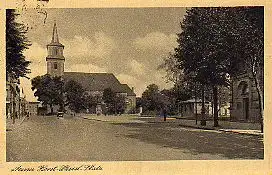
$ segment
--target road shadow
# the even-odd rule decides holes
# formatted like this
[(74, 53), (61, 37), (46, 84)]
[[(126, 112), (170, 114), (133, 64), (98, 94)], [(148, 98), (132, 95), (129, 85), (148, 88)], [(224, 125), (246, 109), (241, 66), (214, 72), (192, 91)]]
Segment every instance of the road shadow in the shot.
[(123, 135), (130, 138), (137, 139), (143, 142), (155, 144), (164, 147), (179, 149), (184, 149), (188, 150), (193, 154), (205, 153), (217, 155), (220, 154), (227, 158), (232, 159), (264, 159), (264, 147), (262, 137), (258, 136), (244, 135), (232, 133), (218, 133), (209, 131), (205, 131), (196, 129), (188, 129), (180, 127), (175, 125), (173, 126), (169, 123), (126, 123), (120, 124), (113, 124), (116, 125), (121, 125), (130, 128), (130, 132)]

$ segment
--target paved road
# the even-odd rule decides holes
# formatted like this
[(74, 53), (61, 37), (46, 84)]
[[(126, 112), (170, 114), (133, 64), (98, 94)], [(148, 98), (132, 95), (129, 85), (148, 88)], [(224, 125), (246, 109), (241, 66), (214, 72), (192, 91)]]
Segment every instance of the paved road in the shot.
[(214, 131), (206, 131), (179, 127), (170, 123), (114, 123), (90, 120), (75, 117), (75, 118), (56, 119), (55, 117), (46, 117), (36, 116), (18, 126), (11, 131), (7, 131), (7, 161), (108, 161), (143, 160), (192, 160), (197, 159), (201, 160), (210, 159), (263, 159), (263, 147), (262, 138), (258, 136), (252, 136), (229, 133), (222, 133)]

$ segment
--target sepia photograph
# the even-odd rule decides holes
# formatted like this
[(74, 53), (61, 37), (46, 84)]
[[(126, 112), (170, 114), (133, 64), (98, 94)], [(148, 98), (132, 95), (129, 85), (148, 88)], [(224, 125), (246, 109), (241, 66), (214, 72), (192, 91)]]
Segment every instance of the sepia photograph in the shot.
[(5, 98), (6, 108), (6, 162), (45, 162), (68, 161), (157, 161), (180, 160), (264, 160), (264, 6), (241, 6), (239, 7), (168, 7), (138, 8), (28, 8), (6, 9), (6, 94)]

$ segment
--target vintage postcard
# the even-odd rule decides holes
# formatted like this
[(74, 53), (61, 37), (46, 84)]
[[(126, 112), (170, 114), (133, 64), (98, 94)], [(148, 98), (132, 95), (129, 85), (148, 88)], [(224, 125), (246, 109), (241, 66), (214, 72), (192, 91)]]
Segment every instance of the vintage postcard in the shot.
[(166, 2), (162, 1), (132, 2), (103, 2), (48, 0), (14, 0), (1, 5), (1, 41), (1, 63), (2, 95), (1, 160), (0, 169), (3, 174), (38, 174), (42, 173), (93, 174), (243, 174), (272, 174), (270, 162), (271, 158), (271, 131), (269, 82), (271, 50), (270, 37), (271, 5), (266, 1), (228, 1), (224, 3), (204, 1), (199, 4), (192, 2)]

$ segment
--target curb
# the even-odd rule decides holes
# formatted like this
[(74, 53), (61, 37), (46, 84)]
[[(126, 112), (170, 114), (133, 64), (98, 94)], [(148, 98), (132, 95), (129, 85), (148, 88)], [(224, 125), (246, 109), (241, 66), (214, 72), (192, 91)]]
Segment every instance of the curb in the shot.
[(239, 134), (244, 135), (259, 136), (263, 136), (263, 134), (258, 134), (248, 133), (244, 133), (231, 130), (220, 129), (212, 128), (203, 127), (197, 126), (191, 126), (179, 124), (179, 126), (190, 128), (198, 129), (213, 130), (224, 132)]
[(245, 133), (236, 131), (232, 131), (221, 129), (217, 130), (219, 131), (226, 132), (231, 132), (232, 133), (244, 135), (257, 136), (262, 136), (263, 138), (263, 133), (261, 134)]
[[(239, 132), (231, 130), (219, 129), (220, 128), (216, 129), (218, 128), (212, 128), (197, 126), (191, 126), (180, 124), (177, 125), (183, 127), (198, 129), (211, 130), (212, 130), (224, 132), (228, 133), (232, 133), (244, 135), (257, 136), (263, 136), (263, 134), (246, 133)], [(82, 117), (78, 116), (79, 118), (83, 118), (84, 119), (97, 121), (104, 122), (110, 122), (108, 121), (104, 121), (99, 119), (95, 119), (86, 117)], [(169, 122), (165, 121), (166, 122), (146, 122), (149, 123), (171, 123), (173, 122)]]
[(100, 121), (104, 122), (102, 120), (89, 118), (85, 117), (83, 117), (77, 116), (80, 118), (86, 119), (89, 120)]

